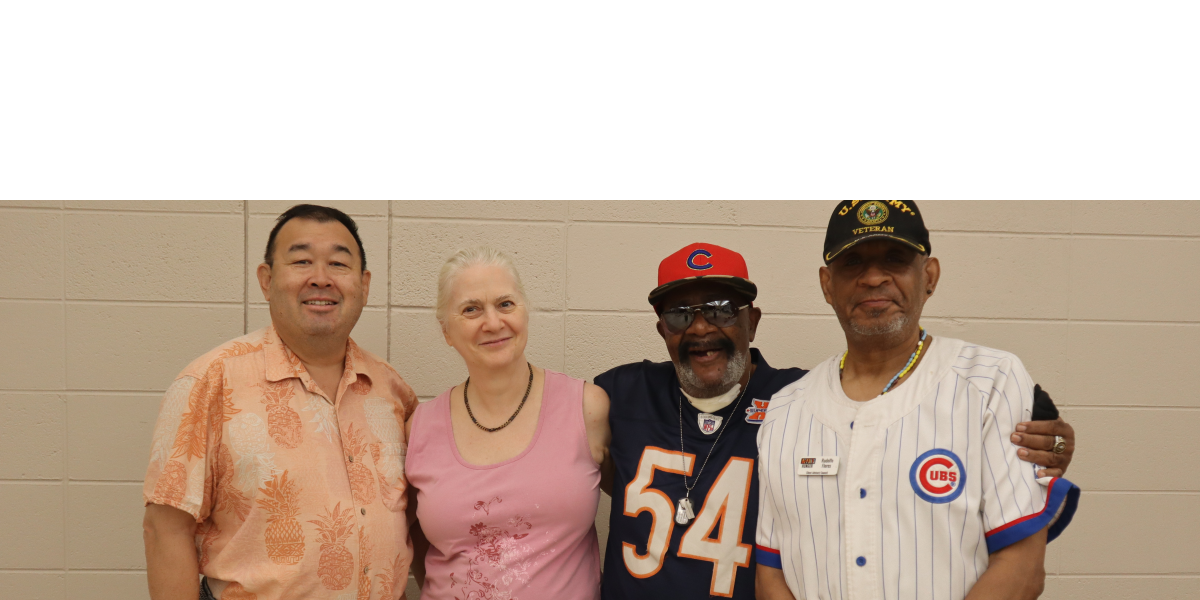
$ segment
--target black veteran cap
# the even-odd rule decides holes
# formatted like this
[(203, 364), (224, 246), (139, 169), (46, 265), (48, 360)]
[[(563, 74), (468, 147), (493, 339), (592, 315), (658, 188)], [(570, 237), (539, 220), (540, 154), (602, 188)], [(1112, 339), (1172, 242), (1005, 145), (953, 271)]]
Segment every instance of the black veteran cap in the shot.
[(915, 202), (898, 200), (876, 201), (847, 200), (839, 203), (829, 220), (824, 247), (824, 261), (827, 265), (837, 256), (845, 250), (863, 241), (878, 238), (888, 238), (907, 244), (923, 254), (929, 255), (931, 249), (928, 232)]

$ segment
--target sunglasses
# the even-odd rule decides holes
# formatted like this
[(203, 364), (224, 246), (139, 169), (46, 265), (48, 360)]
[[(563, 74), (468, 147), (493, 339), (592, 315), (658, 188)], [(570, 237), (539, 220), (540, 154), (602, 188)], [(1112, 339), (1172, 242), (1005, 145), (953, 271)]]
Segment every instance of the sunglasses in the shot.
[(660, 318), (667, 330), (674, 334), (684, 333), (694, 321), (696, 312), (700, 312), (708, 323), (719, 328), (729, 327), (736, 322), (739, 312), (750, 305), (735, 306), (733, 302), (726, 300), (719, 300), (690, 306), (684, 306), (667, 309), (661, 313)]

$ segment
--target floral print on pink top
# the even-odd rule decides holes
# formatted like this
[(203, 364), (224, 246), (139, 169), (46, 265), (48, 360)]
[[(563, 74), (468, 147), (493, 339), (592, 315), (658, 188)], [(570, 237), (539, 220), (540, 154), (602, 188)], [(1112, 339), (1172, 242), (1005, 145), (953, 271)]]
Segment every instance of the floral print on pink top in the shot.
[[(514, 582), (528, 585), (530, 569), (538, 567), (538, 560), (551, 552), (544, 551), (531, 558), (534, 549), (520, 541), (529, 535), (534, 526), (519, 515), (507, 519), (505, 528), (489, 525), (482, 521), (470, 526), (469, 534), (477, 539), (473, 549), (467, 552), (470, 566), (464, 579), (459, 579), (453, 571), (450, 575), (451, 589), (455, 588), (456, 583), (461, 583), (460, 591), (466, 595), (460, 600), (521, 600), (506, 589), (498, 589), (497, 583), (507, 588)], [(487, 513), (491, 503), (504, 501), (497, 496), (487, 502), (479, 501), (475, 503), (476, 510), (482, 509)]]

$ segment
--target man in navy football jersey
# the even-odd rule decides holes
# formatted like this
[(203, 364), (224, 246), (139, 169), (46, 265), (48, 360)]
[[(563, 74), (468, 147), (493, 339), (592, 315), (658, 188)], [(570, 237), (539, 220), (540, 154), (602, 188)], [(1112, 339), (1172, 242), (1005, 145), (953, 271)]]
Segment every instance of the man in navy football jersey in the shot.
[[(770, 396), (807, 373), (799, 368), (772, 368), (757, 349), (751, 348), (762, 312), (752, 304), (758, 293), (741, 254), (715, 245), (698, 243), (683, 248), (660, 262), (658, 284), (648, 297), (660, 318), (656, 327), (666, 343), (672, 362), (641, 362), (619, 366), (594, 378), (611, 398), (612, 507), (602, 586), (602, 599), (730, 597), (749, 600), (754, 598), (754, 547), (758, 500), (756, 436)], [(1062, 475), (1072, 453), (1056, 455), (1046, 452), (1055, 434), (1068, 437), (1068, 450), (1073, 450), (1073, 432), (1065, 422), (1058, 421), (1030, 428), (1021, 443), (1032, 449), (1025, 459), (1050, 466), (1049, 475)]]

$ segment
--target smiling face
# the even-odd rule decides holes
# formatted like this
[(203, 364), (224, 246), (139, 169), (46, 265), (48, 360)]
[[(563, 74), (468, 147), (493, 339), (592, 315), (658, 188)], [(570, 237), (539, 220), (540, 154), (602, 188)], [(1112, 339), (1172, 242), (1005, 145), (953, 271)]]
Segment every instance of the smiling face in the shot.
[(337, 221), (321, 222), (303, 218), (292, 218), (278, 230), (274, 247), (273, 265), (261, 264), (257, 273), (264, 296), (269, 303), (272, 322), (285, 342), (306, 337), (348, 337), (359, 317), (367, 299), (371, 275), (369, 271), (363, 271), (356, 241), (347, 228)]
[(454, 277), (449, 287), (446, 315), (442, 327), (446, 342), (459, 352), (469, 367), (500, 368), (515, 362), (525, 362), (524, 352), (527, 341), (529, 316), (526, 302), (509, 271), (503, 267), (494, 265), (473, 265), (465, 268)]
[[(711, 398), (725, 393), (740, 381), (750, 365), (749, 346), (754, 338), (761, 311), (755, 307), (747, 307), (738, 313), (736, 321), (728, 327), (714, 327), (698, 311), (690, 325), (684, 332), (674, 333), (667, 329), (660, 318), (656, 327), (664, 340), (684, 391), (696, 398)], [(737, 306), (748, 304), (744, 297), (731, 287), (717, 282), (700, 280), (672, 290), (663, 299), (661, 308), (666, 309), (682, 306), (691, 306), (718, 300), (730, 300)]]
[(861, 243), (843, 252), (828, 266), (820, 268), (820, 282), (826, 300), (833, 308), (847, 334), (863, 337), (885, 337), (906, 335), (918, 325), (925, 302), (936, 287), (940, 274), (938, 259), (920, 254), (910, 247), (890, 240), (874, 240)]

